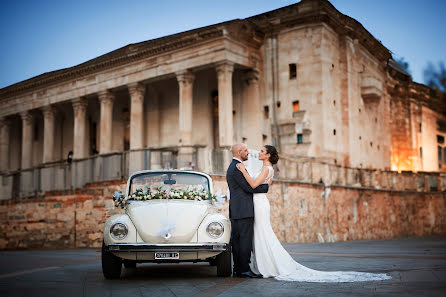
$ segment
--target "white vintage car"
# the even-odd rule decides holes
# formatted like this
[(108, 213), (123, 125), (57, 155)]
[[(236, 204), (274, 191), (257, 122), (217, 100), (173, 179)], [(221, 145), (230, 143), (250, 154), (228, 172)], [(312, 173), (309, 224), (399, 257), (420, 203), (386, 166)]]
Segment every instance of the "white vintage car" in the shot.
[(177, 170), (159, 171), (146, 170), (134, 173), (129, 177), (125, 193), (114, 193), (115, 204), (125, 209), (125, 214), (118, 214), (109, 218), (105, 224), (104, 229), (102, 253), (102, 265), (103, 275), (108, 279), (120, 277), (122, 264), (127, 268), (135, 268), (137, 263), (153, 262), (158, 263), (193, 262), (208, 262), (212, 265), (217, 265), (217, 276), (231, 276), (230, 222), (227, 217), (218, 212), (215, 206), (212, 179), (206, 174), (198, 172)]

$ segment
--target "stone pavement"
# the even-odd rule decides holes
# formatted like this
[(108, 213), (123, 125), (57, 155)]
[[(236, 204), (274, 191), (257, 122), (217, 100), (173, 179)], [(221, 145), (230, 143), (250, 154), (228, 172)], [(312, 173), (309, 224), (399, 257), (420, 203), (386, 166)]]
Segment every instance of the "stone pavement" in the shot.
[(0, 296), (127, 296), (269, 296), (446, 296), (446, 237), (415, 238), (374, 241), (362, 241), (330, 243), (284, 244), (295, 260), (313, 269), (332, 271), (336, 270), (378, 272), (384, 272), (392, 276), (391, 280), (376, 282), (344, 283), (320, 283), (282, 282), (271, 279), (256, 279), (222, 278), (216, 277), (216, 268), (205, 264), (141, 264), (135, 269), (124, 269), (120, 280), (109, 281), (103, 278), (100, 261), (100, 251), (96, 249), (7, 251), (0, 252)]

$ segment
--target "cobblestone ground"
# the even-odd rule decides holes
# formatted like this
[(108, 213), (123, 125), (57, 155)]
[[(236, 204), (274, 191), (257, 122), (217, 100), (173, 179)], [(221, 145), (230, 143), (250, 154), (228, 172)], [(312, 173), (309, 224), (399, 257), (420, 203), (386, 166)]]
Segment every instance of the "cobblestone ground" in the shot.
[(127, 296), (288, 296), (446, 296), (446, 237), (432, 237), (373, 241), (363, 241), (317, 244), (284, 244), (295, 260), (313, 269), (332, 271), (337, 270), (384, 272), (392, 276), (391, 280), (376, 282), (346, 283), (320, 283), (282, 282), (271, 279), (256, 279), (222, 278), (216, 277), (216, 268), (205, 264), (141, 264), (135, 269), (124, 269), (120, 280), (109, 281), (103, 278), (100, 260), (100, 250), (91, 249), (59, 250), (6, 251), (0, 252), (0, 296)]

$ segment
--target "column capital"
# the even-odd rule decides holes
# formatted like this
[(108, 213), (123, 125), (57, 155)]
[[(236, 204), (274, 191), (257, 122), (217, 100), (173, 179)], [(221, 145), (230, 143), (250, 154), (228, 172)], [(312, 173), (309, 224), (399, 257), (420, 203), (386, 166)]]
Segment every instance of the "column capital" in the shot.
[(78, 111), (82, 111), (86, 110), (88, 103), (86, 98), (84, 97), (78, 97), (80, 98), (76, 98), (71, 101), (73, 106), (74, 111), (76, 112)]
[(31, 111), (24, 111), (19, 113), (22, 120), (23, 121), (27, 123), (28, 124), (30, 124), (32, 121), (33, 117), (31, 113), (29, 112)]
[(131, 83), (127, 85), (128, 89), (130, 93), (145, 93), (146, 86), (143, 83), (139, 82), (134, 82), (136, 83)]
[(217, 74), (219, 75), (227, 73), (232, 73), (234, 69), (234, 63), (232, 62), (227, 61), (223, 61), (215, 64)]
[(0, 117), (0, 126), (3, 127), (7, 127), (9, 128), (11, 124), (11, 122), (9, 118), (5, 117)]
[(104, 90), (99, 92), (98, 93), (98, 97), (100, 102), (108, 102), (112, 103), (114, 101), (115, 97), (114, 93), (113, 93), (109, 90)]
[(244, 78), (246, 82), (250, 85), (253, 84), (258, 83), (259, 77), (259, 71), (256, 69), (250, 69), (244, 73)]
[(179, 83), (181, 83), (190, 84), (194, 82), (195, 76), (193, 72), (189, 70), (181, 70), (183, 71), (176, 72), (176, 76)]
[(128, 84), (128, 89), (130, 96), (131, 101), (135, 100), (139, 101), (143, 101), (146, 89), (146, 87), (144, 84), (137, 82), (138, 83), (134, 83)]
[(54, 116), (55, 112), (55, 108), (51, 105), (48, 105), (43, 107), (39, 110), (41, 110), (44, 117), (45, 118), (55, 117)]

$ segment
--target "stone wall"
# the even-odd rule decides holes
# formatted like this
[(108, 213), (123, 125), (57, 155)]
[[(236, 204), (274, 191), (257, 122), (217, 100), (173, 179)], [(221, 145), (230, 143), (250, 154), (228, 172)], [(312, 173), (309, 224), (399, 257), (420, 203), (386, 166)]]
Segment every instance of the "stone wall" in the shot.
[[(288, 242), (328, 242), (337, 241), (379, 239), (410, 236), (423, 236), (441, 234), (446, 234), (446, 193), (437, 191), (425, 192), (394, 190), (381, 190), (359, 187), (334, 186), (328, 187), (321, 184), (283, 181), (275, 181), (272, 186), (268, 195), (271, 206), (271, 220), (274, 230), (281, 241)], [(109, 216), (122, 211), (113, 206), (112, 197), (115, 190), (124, 190), (125, 180), (116, 182), (89, 184), (81, 191), (51, 192), (42, 197), (24, 200), (12, 200), (0, 202), (0, 249), (97, 247), (101, 245), (103, 224)], [(227, 193), (227, 185), (224, 176), (213, 176), (215, 190)], [(404, 188), (407, 181), (403, 178), (396, 181), (399, 188)], [(225, 203), (222, 211), (227, 214), (229, 203)]]
[(115, 208), (112, 199), (113, 191), (125, 189), (125, 181), (116, 181), (118, 182), (91, 184), (81, 191), (72, 191), (50, 192), (41, 197), (32, 199), (3, 201), (0, 205), (0, 249), (44, 248), (100, 247), (102, 242), (103, 225), (109, 216), (121, 212), (121, 208)]
[[(280, 240), (286, 242), (327, 242), (353, 240), (365, 240), (412, 236), (423, 236), (446, 233), (446, 193), (436, 192), (391, 191), (337, 186), (327, 187), (321, 185), (282, 181), (284, 182), (274, 182), (268, 196), (271, 207), (271, 219), (274, 231)], [(221, 189), (223, 193), (227, 188), (224, 178), (214, 178), (215, 183), (214, 188)]]
[(428, 192), (431, 191), (442, 191), (446, 190), (446, 173), (436, 172), (421, 172), (403, 171), (400, 173), (396, 171), (376, 170), (346, 167), (341, 166), (328, 163), (323, 163), (311, 158), (305, 158), (297, 159), (282, 155), (279, 165), (280, 172), (276, 172), (276, 176), (283, 180), (290, 180), (303, 183), (317, 183), (329, 186), (332, 185), (350, 187), (356, 187), (386, 190)]

